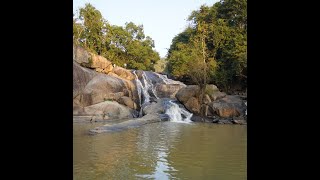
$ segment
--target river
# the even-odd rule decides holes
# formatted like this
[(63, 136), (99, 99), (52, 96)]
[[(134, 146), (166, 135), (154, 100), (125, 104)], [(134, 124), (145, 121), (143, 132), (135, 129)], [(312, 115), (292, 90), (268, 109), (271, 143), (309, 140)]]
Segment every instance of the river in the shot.
[(148, 124), (137, 128), (133, 128), (116, 132), (111, 132), (94, 135), (89, 135), (88, 130), (107, 123), (73, 123), (73, 172), (75, 180), (90, 179), (159, 179), (163, 180), (168, 179), (204, 179), (227, 180), (247, 180), (247, 126), (235, 125), (224, 125), (205, 123), (181, 123), (168, 121), (164, 122)]

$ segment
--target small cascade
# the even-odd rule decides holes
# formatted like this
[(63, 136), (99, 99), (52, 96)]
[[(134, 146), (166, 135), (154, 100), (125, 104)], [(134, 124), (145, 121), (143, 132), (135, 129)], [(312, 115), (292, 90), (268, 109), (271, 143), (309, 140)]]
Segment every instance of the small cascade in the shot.
[(167, 75), (163, 75), (158, 73), (154, 73), (164, 82), (162, 83), (169, 84), (179, 84), (185, 86), (185, 84), (181, 83), (183, 82), (173, 80), (168, 78)]
[[(245, 114), (247, 117), (247, 110), (246, 108)], [(246, 107), (247, 106), (247, 102), (245, 102)]]
[[(144, 86), (147, 91), (150, 90), (151, 90), (151, 91), (156, 98), (157, 99), (159, 99), (156, 94), (154, 88), (152, 81), (148, 78), (147, 77), (144, 71), (142, 74), (142, 78), (144, 82), (144, 85), (146, 86)], [(150, 96), (149, 97), (150, 99)]]
[(135, 80), (137, 88), (139, 99), (139, 104), (141, 108), (142, 103), (141, 100), (142, 102), (141, 96), (141, 92), (143, 87), (139, 79), (138, 78), (138, 77), (135, 71), (133, 71), (134, 76), (135, 74), (136, 79)]
[[(145, 103), (149, 103), (151, 97), (158, 99), (160, 99), (159, 98), (156, 93), (155, 86), (153, 83), (168, 84), (181, 84), (185, 86), (183, 83), (169, 79), (168, 79), (166, 75), (162, 75), (157, 73), (142, 72), (141, 75), (140, 80), (139, 78), (135, 70), (132, 73), (136, 76), (135, 80), (136, 84), (138, 93), (140, 106), (141, 108), (139, 113), (139, 117), (142, 117), (143, 115), (142, 111), (144, 106), (148, 104)], [(179, 105), (170, 100), (171, 101), (167, 101), (167, 107), (165, 112), (169, 117), (171, 122), (180, 122), (187, 123), (192, 122), (191, 118), (193, 114), (184, 109), (179, 107)]]
[(165, 84), (169, 84), (169, 80), (166, 75), (156, 74), (158, 75), (160, 79), (162, 79)]
[[(135, 81), (136, 81), (138, 92), (140, 104), (140, 107), (145, 103), (150, 101), (150, 96), (148, 92), (148, 89), (144, 87), (143, 86), (136, 73), (135, 72), (134, 70), (133, 73), (136, 77)], [(142, 100), (142, 95), (143, 97), (143, 103)]]
[(167, 114), (172, 122), (179, 122), (188, 123), (192, 122), (191, 119), (191, 118), (193, 114), (179, 107), (179, 105), (171, 101), (168, 102), (169, 107), (166, 111), (165, 114)]

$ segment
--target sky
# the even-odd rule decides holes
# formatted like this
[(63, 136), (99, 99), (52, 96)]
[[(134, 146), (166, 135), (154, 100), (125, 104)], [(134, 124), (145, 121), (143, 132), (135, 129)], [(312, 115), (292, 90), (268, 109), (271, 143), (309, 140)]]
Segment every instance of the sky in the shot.
[(187, 19), (193, 10), (198, 10), (201, 5), (205, 4), (210, 6), (219, 0), (73, 0), (73, 13), (80, 7), (84, 7), (84, 3), (90, 3), (101, 12), (103, 17), (112, 25), (124, 26), (126, 22), (132, 22), (138, 25), (142, 24), (144, 28), (144, 32), (146, 36), (150, 36), (155, 42), (155, 50), (160, 53), (161, 58), (166, 56), (168, 47), (170, 47), (172, 39), (186, 28), (187, 24)]

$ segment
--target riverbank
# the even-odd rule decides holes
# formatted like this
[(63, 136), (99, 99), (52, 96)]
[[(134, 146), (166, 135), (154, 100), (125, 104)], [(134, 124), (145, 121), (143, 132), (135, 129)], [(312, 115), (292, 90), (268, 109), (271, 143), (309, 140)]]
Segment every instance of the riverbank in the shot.
[[(195, 85), (185, 85), (184, 83), (170, 79), (165, 75), (149, 71), (135, 70), (131, 70), (115, 66), (108, 60), (101, 56), (93, 54), (78, 46), (74, 45), (73, 58), (73, 110), (74, 120), (81, 122), (103, 122), (111, 120), (115, 121), (118, 119), (127, 119), (128, 123), (120, 124), (124, 122), (118, 123), (117, 128), (124, 129), (128, 127), (161, 121), (206, 122), (224, 124), (246, 124), (246, 96), (232, 95), (228, 95), (220, 90), (213, 84), (207, 85), (206, 93), (201, 105), (198, 97), (199, 87)], [(104, 127), (91, 132), (104, 132), (114, 127)]]

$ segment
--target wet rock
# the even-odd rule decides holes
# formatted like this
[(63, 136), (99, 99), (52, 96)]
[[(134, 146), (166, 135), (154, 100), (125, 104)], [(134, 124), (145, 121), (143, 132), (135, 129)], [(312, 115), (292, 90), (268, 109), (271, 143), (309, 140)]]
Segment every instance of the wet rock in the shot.
[(145, 116), (144, 116), (141, 118), (129, 119), (131, 120), (126, 121), (116, 124), (109, 125), (109, 124), (103, 126), (97, 127), (91, 130), (90, 131), (90, 132), (92, 135), (102, 133), (108, 132), (125, 130), (126, 129), (139, 127), (143, 125), (151, 123), (160, 122), (162, 121), (159, 114), (149, 114)]
[(236, 124), (245, 125), (247, 124), (245, 117), (241, 116), (242, 117), (235, 117), (232, 119), (232, 123)]

